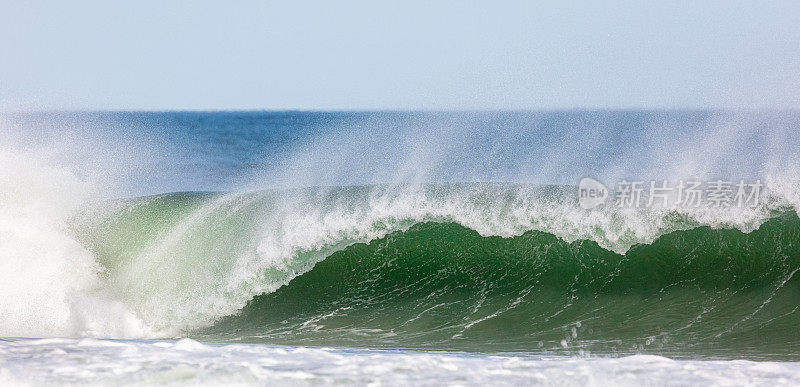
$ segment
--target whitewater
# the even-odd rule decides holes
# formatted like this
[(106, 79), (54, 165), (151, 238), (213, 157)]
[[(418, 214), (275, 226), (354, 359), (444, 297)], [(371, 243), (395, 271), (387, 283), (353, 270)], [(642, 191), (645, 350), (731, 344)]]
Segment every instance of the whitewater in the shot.
[[(0, 292), (0, 381), (25, 384), (198, 382), (242, 384), (279, 381), (307, 384), (340, 382), (405, 384), (438, 379), (459, 383), (626, 384), (794, 384), (798, 383), (800, 262), (800, 196), (795, 129), (800, 121), (791, 113), (582, 112), (562, 113), (84, 113), (5, 117), (0, 132), (0, 267), (5, 275)], [(576, 182), (587, 175), (611, 183), (619, 179), (761, 179), (766, 191), (757, 206), (620, 208), (608, 204), (588, 211), (577, 205)], [(630, 137), (618, 137), (622, 126)]]

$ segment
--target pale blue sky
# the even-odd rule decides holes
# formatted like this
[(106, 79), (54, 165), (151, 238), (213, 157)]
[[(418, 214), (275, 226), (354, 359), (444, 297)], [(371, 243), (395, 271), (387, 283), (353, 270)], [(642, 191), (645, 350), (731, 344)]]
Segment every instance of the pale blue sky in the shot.
[(292, 2), (238, 1), (0, 1), (0, 110), (54, 109), (558, 109), (571, 108), (800, 108), (800, 3), (793, 1), (603, 1), (594, 2), (434, 1)]

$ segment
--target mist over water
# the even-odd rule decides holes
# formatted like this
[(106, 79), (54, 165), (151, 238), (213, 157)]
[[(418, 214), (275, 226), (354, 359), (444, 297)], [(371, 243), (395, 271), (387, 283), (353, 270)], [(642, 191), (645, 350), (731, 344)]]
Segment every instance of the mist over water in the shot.
[[(386, 297), (393, 293), (410, 304), (427, 305), (422, 294), (406, 294), (386, 285), (383, 293), (348, 293), (330, 302), (344, 309), (303, 309), (297, 326), (321, 326), (321, 336), (307, 335), (299, 328), (277, 337), (268, 330), (286, 330), (269, 316), (280, 315), (281, 300), (265, 302), (262, 296), (284, 294), (319, 275), (317, 266), (339, 252), (353, 258), (342, 266), (362, 264), (379, 274), (381, 265), (416, 259), (411, 252), (440, 251), (429, 262), (459, 273), (482, 272), (484, 264), (451, 261), (470, 254), (447, 241), (458, 231), (433, 228), (430, 235), (409, 234), (419, 224), (455, 224), (477, 234), (473, 249), (491, 252), (473, 259), (513, 257), (495, 269), (498, 274), (523, 263), (530, 276), (517, 287), (486, 279), (486, 300), (463, 300), (456, 309), (481, 301), (492, 307), (463, 315), (442, 314), (417, 331), (392, 331), (392, 326), (358, 319), (357, 313), (343, 326), (348, 329), (382, 329), (381, 334), (400, 334), (396, 345), (447, 349), (458, 345), (443, 335), (427, 345), (414, 340), (442, 327), (480, 329), (501, 320), (524, 336), (537, 337), (551, 327), (502, 318), (528, 308), (542, 276), (566, 274), (550, 266), (568, 256), (629, 258), (625, 254), (638, 245), (655, 243), (659, 237), (706, 226), (713, 230), (700, 246), (734, 246), (733, 254), (783, 265), (752, 284), (724, 283), (719, 290), (735, 305), (751, 286), (766, 306), (795, 292), (796, 252), (793, 231), (773, 230), (756, 238), (776, 240), (777, 251), (767, 258), (754, 253), (746, 236), (724, 234), (733, 230), (752, 233), (770, 219), (789, 216), (787, 230), (794, 228), (799, 204), (800, 115), (793, 112), (566, 111), (562, 112), (317, 113), (295, 112), (69, 113), (14, 114), (3, 117), (0, 129), (0, 224), (4, 231), (0, 246), (4, 269), (16, 279), (0, 285), (2, 304), (1, 336), (171, 337), (188, 335), (235, 340), (336, 345), (325, 333), (332, 317), (363, 306), (346, 304), (351, 297)], [(619, 180), (760, 179), (767, 187), (759, 205), (745, 208), (617, 208), (609, 204), (590, 211), (578, 207), (574, 184), (589, 175), (612, 189)], [(692, 288), (702, 277), (682, 274), (680, 256), (688, 256), (679, 236), (675, 244), (640, 255), (642, 262), (665, 254), (676, 267), (664, 289)], [(444, 285), (429, 290), (442, 293), (442, 303), (456, 302), (460, 296), (446, 291), (463, 287), (471, 276), (440, 277), (433, 271), (406, 274)], [(560, 298), (569, 283), (554, 287), (559, 295), (543, 308), (559, 314), (587, 307)], [(665, 307), (649, 292), (624, 282), (645, 300), (630, 305), (631, 311)], [(398, 248), (398, 255), (359, 256), (360, 243)], [(716, 323), (733, 327), (739, 319), (771, 308), (758, 304)], [(603, 271), (601, 260), (589, 265), (602, 282), (617, 283), (615, 271)], [(512, 252), (501, 252), (491, 237), (522, 238)], [(700, 273), (696, 262), (716, 263), (715, 252), (711, 250), (685, 265)], [(361, 280), (389, 284), (394, 278), (363, 274)], [(364, 342), (350, 341), (346, 345), (372, 345), (380, 335), (365, 333)], [(411, 307), (394, 317), (408, 323), (417, 316)], [(638, 269), (662, 279), (664, 267)], [(480, 348), (486, 336), (476, 335), (468, 348)], [(497, 344), (493, 350), (537, 350)], [(603, 315), (579, 317), (589, 327)], [(646, 328), (626, 335), (636, 344)], [(441, 249), (421, 249), (421, 243), (442, 243)], [(599, 249), (591, 253), (580, 247), (592, 243)], [(734, 268), (733, 275), (760, 275)], [(258, 310), (264, 316), (236, 318)], [(377, 304), (403, 311), (403, 305)], [(547, 255), (550, 248), (568, 255)], [(791, 310), (787, 322), (797, 318)]]
[(264, 188), (421, 183), (435, 181), (484, 181), (574, 185), (581, 177), (592, 176), (610, 184), (622, 179), (646, 179), (713, 178), (748, 179), (793, 172), (798, 164), (797, 127), (800, 117), (796, 112), (678, 111), (558, 111), (550, 112), (446, 112), (432, 113), (390, 112), (358, 113), (294, 112), (54, 113), (7, 114), (3, 121), (3, 141), (59, 156), (54, 162), (88, 176), (106, 173), (95, 179), (107, 183), (119, 178), (127, 181), (119, 197), (183, 191), (234, 191), (246, 188)]

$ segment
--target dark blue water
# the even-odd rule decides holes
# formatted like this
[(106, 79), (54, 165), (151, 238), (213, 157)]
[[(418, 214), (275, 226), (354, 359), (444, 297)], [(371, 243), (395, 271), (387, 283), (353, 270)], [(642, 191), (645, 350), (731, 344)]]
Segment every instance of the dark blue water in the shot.
[(737, 178), (760, 178), (765, 172), (797, 158), (800, 141), (800, 113), (788, 112), (637, 111), (474, 112), (59, 112), (7, 115), (4, 126), (16, 142), (40, 147), (46, 143), (83, 173), (90, 174), (113, 164), (126, 196), (179, 191), (213, 191), (286, 186), (347, 185), (431, 181), (511, 181), (544, 184), (575, 184), (581, 177), (592, 176), (609, 180), (708, 176)]

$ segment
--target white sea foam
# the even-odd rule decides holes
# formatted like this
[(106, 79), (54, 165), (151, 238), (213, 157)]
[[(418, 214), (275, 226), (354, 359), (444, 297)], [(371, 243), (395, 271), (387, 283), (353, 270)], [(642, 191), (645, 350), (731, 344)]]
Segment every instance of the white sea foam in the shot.
[(140, 335), (144, 333), (137, 318), (121, 303), (106, 299), (103, 295), (101, 278), (103, 270), (91, 253), (67, 231), (67, 218), (88, 201), (93, 192), (90, 184), (77, 178), (66, 169), (52, 166), (44, 155), (24, 151), (11, 152), (0, 148), (0, 272), (4, 273), (0, 286), (0, 336), (77, 336), (84, 335), (121, 336)]
[(692, 385), (725, 386), (738, 385), (765, 386), (800, 385), (800, 362), (776, 362), (675, 360), (651, 355), (641, 355), (619, 358), (574, 358), (533, 356), (525, 354), (484, 354), (443, 352), (367, 350), (235, 344), (225, 345), (209, 345), (186, 339), (176, 341), (116, 341), (85, 339), (22, 339), (0, 341), (0, 383), (16, 385), (170, 385), (174, 384), (209, 385), (322, 385), (337, 384), (360, 385), (547, 385), (570, 386), (687, 386)]

